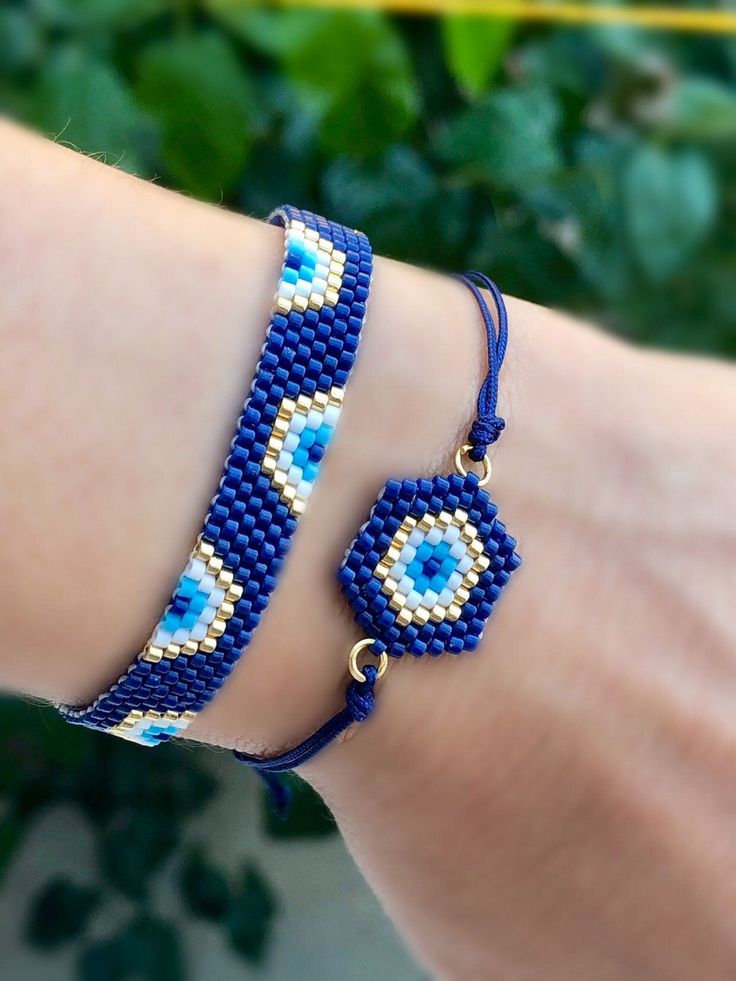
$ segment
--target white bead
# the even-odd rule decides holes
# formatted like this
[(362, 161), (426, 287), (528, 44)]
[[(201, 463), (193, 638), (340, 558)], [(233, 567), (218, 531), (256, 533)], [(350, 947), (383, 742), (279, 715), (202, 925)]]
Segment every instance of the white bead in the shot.
[(411, 590), (407, 596), (406, 603), (406, 607), (411, 610), (415, 610), (419, 606), (421, 602), (421, 594), (415, 590)]
[(173, 634), (172, 637), (173, 644), (182, 645), (187, 642), (189, 638), (190, 632), (188, 628), (179, 627)]
[(206, 574), (202, 579), (200, 583), (199, 590), (209, 596), (215, 587), (215, 577), (210, 574)]
[(327, 288), (327, 283), (325, 279), (318, 277), (315, 273), (315, 276), (312, 281), (312, 289), (314, 292), (318, 292), (323, 295)]
[(164, 630), (162, 626), (158, 626), (152, 637), (152, 642), (154, 646), (166, 648), (170, 642), (171, 644), (172, 635), (170, 631)]
[(322, 413), (315, 409), (310, 409), (307, 415), (307, 426), (312, 429), (317, 430), (322, 423), (323, 418)]
[(186, 575), (196, 581), (199, 582), (206, 572), (206, 563), (200, 559), (192, 559), (187, 567)]
[(285, 437), (283, 443), (283, 449), (289, 453), (293, 453), (299, 446), (299, 434), (293, 431), (290, 426), (290, 430)]
[(426, 540), (430, 545), (434, 546), (440, 543), (442, 539), (442, 531), (438, 527), (434, 526), (427, 532)]
[(282, 281), (279, 286), (278, 295), (288, 301), (292, 300), (296, 291), (295, 285), (287, 282)]
[(449, 555), (458, 560), (465, 556), (467, 551), (467, 548), (464, 542), (458, 540), (452, 544), (449, 553)]
[(428, 589), (425, 593), (421, 600), (421, 606), (429, 610), (431, 610), (436, 605), (438, 598), (438, 594), (434, 590)]
[(207, 624), (199, 620), (192, 628), (190, 634), (190, 639), (198, 643), (205, 639), (207, 632)]
[(474, 560), (471, 556), (466, 554), (466, 555), (458, 561), (456, 572), (464, 574), (466, 573), (471, 569), (474, 564)]
[(463, 579), (462, 575), (458, 571), (454, 571), (448, 578), (446, 588), (450, 590), (454, 593), (462, 583)]
[(391, 569), (391, 577), (397, 580), (401, 580), (404, 576), (406, 572), (406, 565), (400, 561), (394, 563)]
[(295, 287), (295, 292), (297, 296), (308, 297), (310, 292), (311, 284), (305, 280), (300, 277)]
[(423, 542), (425, 537), (423, 532), (415, 528), (409, 535), (408, 543), (416, 549)]
[(444, 607), (448, 607), (453, 600), (455, 595), (454, 591), (446, 587), (439, 593), (438, 599), (438, 603)]
[(328, 405), (324, 411), (323, 416), (324, 422), (332, 428), (336, 428), (340, 413), (340, 409), (338, 406)]
[(223, 603), (225, 596), (225, 591), (220, 587), (215, 587), (208, 598), (208, 604), (219, 608)]
[(325, 281), (325, 288), (326, 286), (326, 281), (329, 274), (329, 264), (324, 262), (319, 261), (319, 255), (317, 264), (315, 268), (315, 276), (321, 280)]
[(310, 495), (314, 485), (309, 481), (301, 480), (298, 484), (296, 490), (296, 495), (305, 501)]
[(292, 487), (297, 488), (302, 479), (303, 473), (302, 468), (292, 464), (288, 471), (287, 480)]
[(289, 432), (294, 433), (298, 435), (302, 433), (306, 425), (307, 419), (306, 415), (300, 412), (295, 412), (289, 423)]
[(458, 540), (460, 534), (460, 530), (458, 526), (452, 523), (445, 531), (442, 539), (450, 544), (452, 544)]
[(293, 461), (293, 456), (291, 452), (287, 452), (285, 449), (281, 451), (277, 460), (277, 467), (282, 470), (289, 471)]
[(416, 553), (416, 548), (409, 544), (406, 544), (402, 549), (400, 553), (399, 559), (406, 567), (414, 560)]
[(401, 578), (398, 584), (398, 591), (404, 596), (408, 597), (414, 591), (414, 580), (404, 574)]
[(217, 613), (216, 608), (208, 605), (202, 612), (199, 617), (200, 621), (206, 624), (211, 624), (215, 617)]

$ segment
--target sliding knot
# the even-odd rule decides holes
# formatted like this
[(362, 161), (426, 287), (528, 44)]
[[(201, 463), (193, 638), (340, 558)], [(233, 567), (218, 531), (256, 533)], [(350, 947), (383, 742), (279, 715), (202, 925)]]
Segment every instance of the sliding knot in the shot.
[(352, 681), (346, 692), (346, 706), (355, 722), (364, 722), (373, 711), (375, 704), (375, 694), (374, 689), (377, 678), (377, 667), (370, 664), (361, 668), (366, 679), (364, 682)]
[(475, 462), (481, 462), (486, 455), (487, 447), (498, 439), (506, 424), (502, 418), (495, 416), (489, 419), (476, 419), (472, 424), (469, 435), (469, 441), (472, 447), (468, 455)]

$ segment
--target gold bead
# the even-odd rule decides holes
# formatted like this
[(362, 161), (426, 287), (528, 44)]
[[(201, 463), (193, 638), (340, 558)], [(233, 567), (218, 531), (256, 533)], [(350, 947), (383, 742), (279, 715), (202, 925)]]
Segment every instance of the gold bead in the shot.
[(158, 663), (162, 659), (164, 652), (162, 648), (154, 645), (148, 644), (144, 650), (142, 655), (142, 659), (150, 663)]

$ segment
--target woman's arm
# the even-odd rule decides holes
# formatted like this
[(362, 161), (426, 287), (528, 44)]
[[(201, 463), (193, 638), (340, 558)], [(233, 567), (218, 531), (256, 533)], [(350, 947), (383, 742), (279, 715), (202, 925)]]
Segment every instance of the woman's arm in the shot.
[[(735, 589), (736, 382), (732, 370), (718, 364), (637, 351), (542, 308), (510, 300), (511, 342), (500, 391), (508, 428), (494, 453), (493, 493), (526, 561), (493, 616), (481, 650), (471, 657), (391, 664), (374, 718), (351, 740), (327, 750), (305, 771), (334, 809), (355, 856), (419, 955), (440, 976), (454, 978), (732, 978), (736, 972), (734, 807), (736, 802), (736, 634), (732, 612)], [(0, 682), (4, 687), (51, 699), (84, 701), (112, 681), (146, 640), (198, 531), (263, 339), (283, 248), (280, 230), (178, 197), (3, 124), (0, 128), (0, 498), (5, 556), (0, 573), (0, 609), (4, 624)], [(333, 577), (343, 551), (386, 477), (449, 471), (452, 454), (467, 429), (485, 360), (481, 325), (471, 295), (451, 279), (378, 259), (362, 347), (339, 429), (263, 625), (225, 688), (187, 731), (194, 739), (268, 752), (298, 740), (337, 706), (353, 631)]]

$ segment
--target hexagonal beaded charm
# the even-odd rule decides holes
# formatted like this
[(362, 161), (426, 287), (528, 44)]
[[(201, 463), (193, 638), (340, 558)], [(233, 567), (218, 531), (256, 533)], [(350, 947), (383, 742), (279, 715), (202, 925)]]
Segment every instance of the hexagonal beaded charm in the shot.
[(497, 516), (497, 508), (474, 474), (387, 482), (365, 523), (348, 549), (337, 577), (359, 625), (376, 642), (377, 648), (397, 657), (407, 652), (417, 656), (475, 649), (498, 597), (521, 560), (515, 550), (516, 543)]

